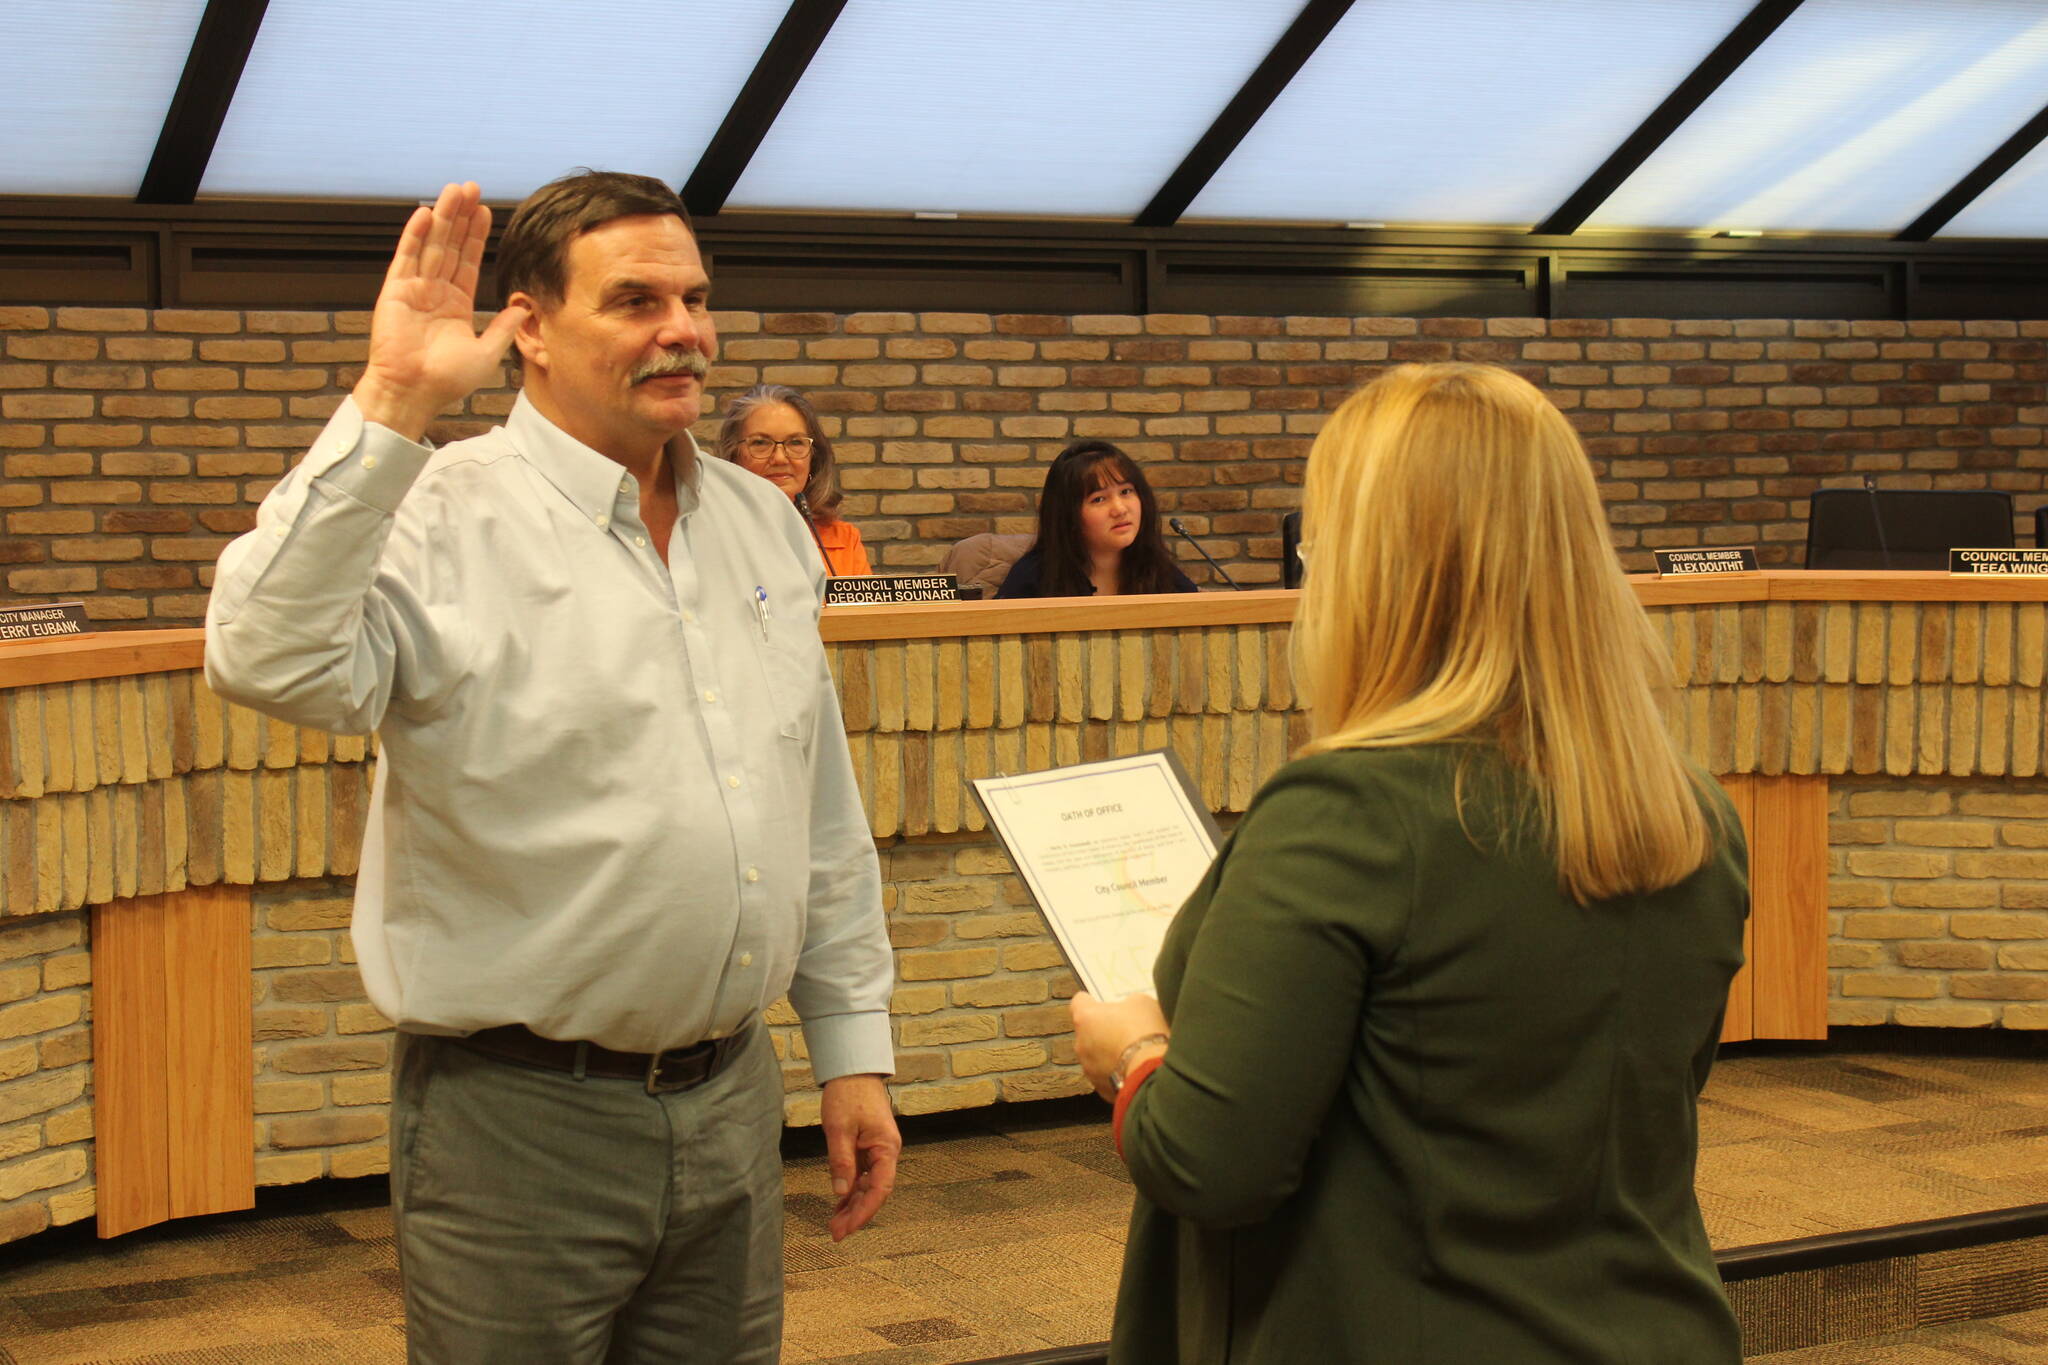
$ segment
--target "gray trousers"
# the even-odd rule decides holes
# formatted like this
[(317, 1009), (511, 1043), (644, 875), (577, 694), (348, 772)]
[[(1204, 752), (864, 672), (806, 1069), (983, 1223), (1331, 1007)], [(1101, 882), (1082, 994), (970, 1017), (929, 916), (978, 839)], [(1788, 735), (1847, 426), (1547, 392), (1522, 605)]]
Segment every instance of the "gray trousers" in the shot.
[(649, 1096), (641, 1082), (555, 1072), (482, 1056), (453, 1039), (400, 1034), (393, 1097), (392, 1192), (411, 1362), (415, 1365), (637, 1365), (641, 1362), (775, 1362), (780, 1354), (782, 1295), (782, 1086), (764, 1028), (718, 1077), (692, 1090)]

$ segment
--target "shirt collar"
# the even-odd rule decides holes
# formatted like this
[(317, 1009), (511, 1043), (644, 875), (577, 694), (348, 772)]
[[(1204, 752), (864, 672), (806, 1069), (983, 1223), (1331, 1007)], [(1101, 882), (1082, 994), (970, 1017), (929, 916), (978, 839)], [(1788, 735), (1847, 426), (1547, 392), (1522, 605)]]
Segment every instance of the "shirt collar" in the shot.
[[(601, 526), (617, 515), (622, 504), (638, 513), (639, 487), (627, 469), (561, 430), (532, 404), (522, 390), (505, 425), (519, 454), (588, 519)], [(679, 516), (688, 516), (699, 504), (704, 455), (688, 432), (682, 433), (692, 452), (686, 475), (675, 482)]]

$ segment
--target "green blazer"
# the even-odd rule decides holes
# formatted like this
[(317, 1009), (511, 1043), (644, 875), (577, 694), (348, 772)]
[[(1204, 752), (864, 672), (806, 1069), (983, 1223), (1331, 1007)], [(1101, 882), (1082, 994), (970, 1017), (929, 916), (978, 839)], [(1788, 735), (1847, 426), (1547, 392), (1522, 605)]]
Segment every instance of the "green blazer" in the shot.
[[(1554, 863), (1533, 840), (1508, 833), (1522, 787), (1481, 747), (1453, 744), (1324, 754), (1289, 764), (1263, 788), (1168, 933), (1154, 977), (1174, 1034), (1166, 1062), (1132, 1097), (1121, 1138), (1137, 1196), (1116, 1312), (1111, 1361), (1383, 1365), (1738, 1365), (1741, 1346), (1695, 1200), (1696, 1097), (1710, 1069), (1747, 911), (1746, 856), (1736, 815), (1716, 787), (1703, 800), (1724, 837), (1703, 869), (1666, 891), (1581, 907), (1559, 891)], [(1467, 758), (1465, 826), (1452, 799), (1460, 758)]]

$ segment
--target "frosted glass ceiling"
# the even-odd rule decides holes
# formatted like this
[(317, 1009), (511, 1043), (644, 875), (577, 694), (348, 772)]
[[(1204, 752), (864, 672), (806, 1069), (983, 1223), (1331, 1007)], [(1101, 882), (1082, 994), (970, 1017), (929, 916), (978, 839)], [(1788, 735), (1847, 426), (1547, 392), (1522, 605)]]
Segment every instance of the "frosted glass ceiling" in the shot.
[[(238, 84), (231, 54), (208, 53), (234, 94), (209, 160), (202, 99), (163, 170), (204, 167), (203, 197), (415, 201), (449, 178), (477, 178), (494, 201), (509, 201), (578, 164), (641, 171), (681, 185), (698, 165), (780, 25), (816, 21), (786, 0), (352, 0), (270, 0)], [(1302, 13), (1300, 0), (848, 0), (767, 128), (738, 129), (737, 149), (760, 137), (729, 195), (728, 208), (1130, 219), (1151, 201)], [(1185, 219), (1527, 228), (1559, 208), (1754, 8), (1744, 0), (1358, 0), (1194, 199)], [(1916, 219), (2038, 112), (2048, 95), (2048, 0), (1806, 0), (1587, 220), (1587, 228), (1890, 234)], [(0, 195), (137, 195), (164, 127), (207, 0), (0, 0)], [(2048, 236), (2048, 158), (2036, 150), (1942, 231), (1943, 236)]]
[(1894, 232), (1906, 226), (2025, 123), (2048, 99), (2048, 6), (2037, 0), (1808, 0), (1587, 222), (1592, 227)]
[(2048, 231), (2048, 142), (2036, 148), (1947, 224), (1937, 235), (1941, 237), (2039, 237)]
[(579, 164), (644, 173), (677, 183), (688, 176), (787, 10), (786, 0), (721, 0), (714, 6), (666, 6), (633, 0), (356, 0), (346, 5), (314, 0), (272, 0), (201, 188), (202, 195), (415, 199), (431, 195), (447, 179), (475, 179), (492, 200), (512, 200)]
[(134, 196), (152, 156), (205, 6), (204, 0), (156, 0), (152, 3), (89, 4), (74, 0), (8, 0), (4, 9), (4, 44), (0, 44), (0, 193)]
[(1299, 5), (1228, 0), (1045, 0), (1032, 4), (964, 4), (957, 0), (851, 0), (734, 190), (733, 207), (1133, 216), (1145, 205), (1285, 31)]
[(1593, 0), (1531, 7), (1525, 0), (1436, 0), (1428, 4), (1360, 3), (1353, 8), (1189, 208), (1188, 218), (1351, 221), (1531, 226), (1556, 209), (1752, 8), (1752, 0)]

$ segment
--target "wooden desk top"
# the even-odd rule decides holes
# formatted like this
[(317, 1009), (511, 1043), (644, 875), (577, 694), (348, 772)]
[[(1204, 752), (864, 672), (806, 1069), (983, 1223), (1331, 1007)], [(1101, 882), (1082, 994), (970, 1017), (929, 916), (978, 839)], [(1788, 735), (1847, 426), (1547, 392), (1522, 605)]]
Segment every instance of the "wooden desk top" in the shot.
[[(828, 643), (1103, 631), (1176, 629), (1226, 625), (1283, 624), (1293, 620), (1298, 591), (1250, 590), (1104, 599), (1057, 599), (833, 607), (822, 613), (821, 634)], [(2048, 578), (1949, 575), (1941, 572), (1858, 572), (1768, 571), (1750, 575), (1667, 579), (1638, 574), (1629, 580), (1645, 606), (1767, 602), (2016, 602), (2048, 601)], [(203, 630), (186, 628), (105, 632), (61, 639), (0, 644), (0, 688), (194, 669), (203, 663)]]

